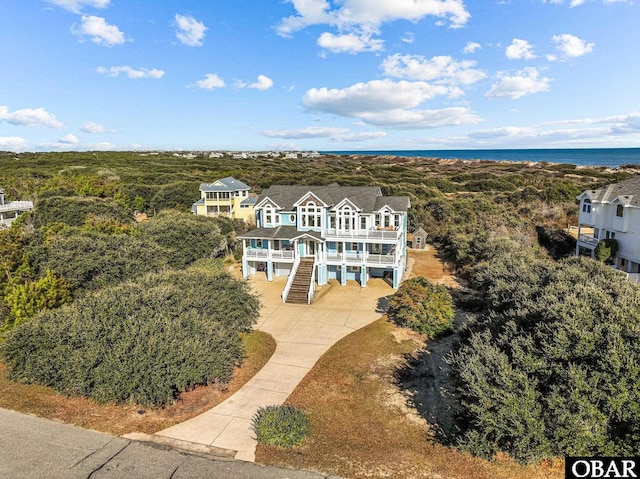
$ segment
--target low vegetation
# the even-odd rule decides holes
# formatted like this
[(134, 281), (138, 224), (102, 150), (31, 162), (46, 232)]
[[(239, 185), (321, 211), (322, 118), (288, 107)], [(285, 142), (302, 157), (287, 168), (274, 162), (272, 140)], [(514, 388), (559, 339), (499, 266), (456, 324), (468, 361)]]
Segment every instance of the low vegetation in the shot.
[(9, 377), (17, 381), (50, 386), (64, 394), (90, 397), (99, 402), (133, 402), (145, 405), (166, 405), (176, 400), (181, 392), (214, 382), (225, 383), (230, 380), (233, 369), (244, 357), (239, 334), (249, 331), (259, 315), (259, 301), (250, 294), (247, 284), (230, 278), (214, 261), (204, 261), (184, 271), (174, 271), (146, 276), (133, 283), (125, 283), (87, 295), (69, 305), (42, 313), (15, 328), (5, 339), (0, 351), (9, 369)]
[(291, 448), (300, 444), (309, 435), (309, 420), (305, 413), (297, 408), (289, 405), (280, 406), (276, 405), (259, 408), (252, 419), (251, 426), (256, 435), (258, 443), (287, 448)]
[(452, 330), (454, 325), (454, 312), (451, 295), (443, 285), (434, 285), (427, 278), (419, 277), (404, 281), (396, 292), (390, 299), (387, 314), (389, 318), (400, 326), (407, 327), (417, 332), (433, 337)]

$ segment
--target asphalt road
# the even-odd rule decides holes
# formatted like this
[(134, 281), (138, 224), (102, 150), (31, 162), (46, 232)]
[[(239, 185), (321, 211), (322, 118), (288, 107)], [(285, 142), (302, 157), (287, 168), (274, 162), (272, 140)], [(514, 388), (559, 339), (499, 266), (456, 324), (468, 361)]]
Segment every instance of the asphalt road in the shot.
[(330, 476), (309, 472), (262, 466), (251, 463), (188, 453), (164, 446), (134, 441), (82, 429), (77, 427), (23, 414), (0, 408), (0, 479), (7, 479), (113, 479), (200, 479), (324, 479)]

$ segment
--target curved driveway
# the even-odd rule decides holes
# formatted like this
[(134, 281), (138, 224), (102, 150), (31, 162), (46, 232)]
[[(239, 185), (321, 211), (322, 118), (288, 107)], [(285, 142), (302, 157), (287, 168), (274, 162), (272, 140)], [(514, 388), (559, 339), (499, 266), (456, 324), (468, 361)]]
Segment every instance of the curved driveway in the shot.
[(277, 344), (274, 354), (262, 369), (245, 385), (225, 401), (206, 412), (185, 422), (156, 433), (156, 435), (179, 441), (216, 448), (227, 455), (244, 461), (254, 461), (256, 444), (250, 427), (251, 419), (259, 407), (282, 404), (322, 355), (335, 343), (352, 332), (373, 322), (381, 316), (381, 299), (392, 294), (394, 290), (384, 281), (377, 279), (370, 280), (365, 288), (353, 281), (344, 286), (334, 283), (324, 286), (316, 293), (317, 297), (312, 305), (282, 304), (280, 297), (286, 278), (275, 278), (273, 282), (268, 282), (259, 274), (249, 279), (255, 291), (260, 294), (263, 305), (257, 329), (272, 334)]

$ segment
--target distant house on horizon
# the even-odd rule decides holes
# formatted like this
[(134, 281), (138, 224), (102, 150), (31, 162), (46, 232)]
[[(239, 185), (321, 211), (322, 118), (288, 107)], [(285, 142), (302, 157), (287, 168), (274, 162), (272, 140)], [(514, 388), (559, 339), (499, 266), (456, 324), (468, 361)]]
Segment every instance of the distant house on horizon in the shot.
[(602, 239), (616, 239), (619, 247), (614, 263), (614, 268), (627, 273), (630, 278), (637, 282), (640, 281), (640, 175), (618, 183), (609, 185), (593, 190), (585, 190), (577, 198), (580, 202), (578, 224), (578, 238), (575, 254), (594, 256), (595, 248)]
[(215, 181), (211, 183), (201, 183), (200, 188), (201, 198), (192, 205), (191, 211), (195, 214), (201, 216), (223, 216), (235, 219), (241, 219), (251, 223), (255, 223), (255, 217), (254, 206), (256, 201), (255, 197), (248, 195), (251, 187), (240, 181), (232, 177), (226, 177)]
[(0, 228), (8, 228), (18, 216), (33, 209), (33, 201), (16, 201), (6, 202), (5, 197), (5, 190), (0, 187)]

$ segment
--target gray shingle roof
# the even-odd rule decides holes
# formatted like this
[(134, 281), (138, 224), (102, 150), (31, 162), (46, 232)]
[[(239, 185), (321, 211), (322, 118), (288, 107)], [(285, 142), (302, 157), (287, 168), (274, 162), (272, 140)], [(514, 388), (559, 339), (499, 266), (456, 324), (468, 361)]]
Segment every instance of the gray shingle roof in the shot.
[[(379, 187), (371, 186), (340, 186), (336, 184), (322, 186), (274, 185), (264, 190), (256, 201), (260, 202), (266, 198), (270, 199), (286, 212), (294, 209), (293, 205), (309, 192), (313, 194), (329, 206), (335, 206), (346, 198), (364, 212), (375, 212), (386, 204), (396, 211), (407, 211), (409, 204), (409, 197), (383, 197)], [(380, 206), (376, 208), (380, 201)]]
[(257, 198), (255, 197), (248, 197), (248, 198), (242, 201), (241, 204), (242, 205), (255, 205), (256, 201), (257, 203)]
[(249, 239), (253, 238), (262, 239), (287, 239), (289, 240), (300, 236), (301, 232), (297, 230), (295, 226), (279, 226), (274, 228), (257, 228), (237, 236), (241, 239)]
[[(210, 183), (202, 183), (200, 186), (200, 191), (208, 192), (221, 191), (229, 191), (248, 190), (251, 188), (244, 183), (232, 177), (227, 177), (222, 179), (216, 180), (216, 182)], [(220, 185), (213, 184), (217, 182), (222, 184)]]
[(640, 205), (640, 175), (618, 183), (613, 184), (594, 190), (587, 190), (590, 196), (594, 200), (604, 202), (611, 202), (617, 197), (622, 196), (623, 202), (627, 205), (632, 205), (636, 206)]

